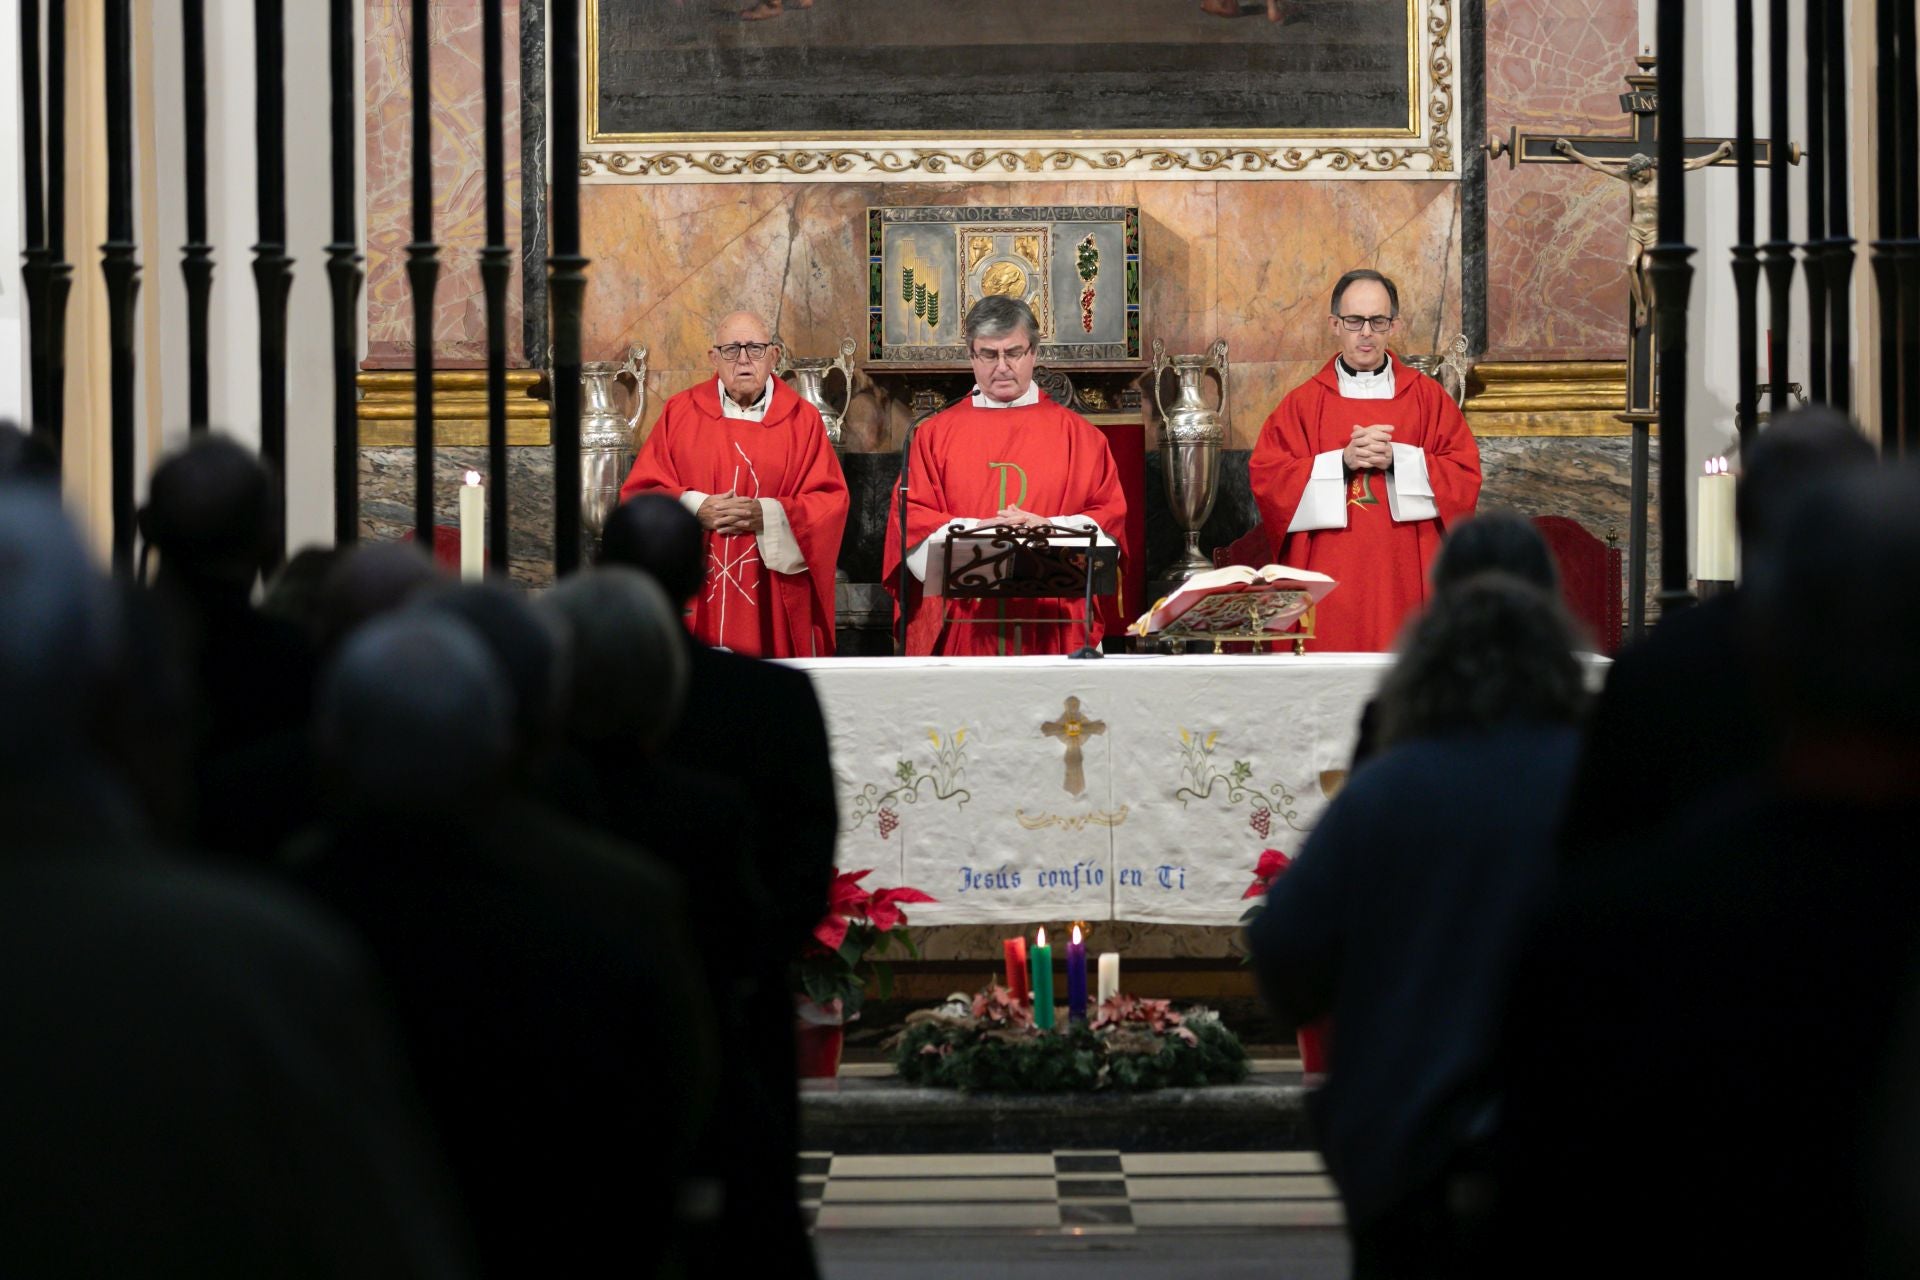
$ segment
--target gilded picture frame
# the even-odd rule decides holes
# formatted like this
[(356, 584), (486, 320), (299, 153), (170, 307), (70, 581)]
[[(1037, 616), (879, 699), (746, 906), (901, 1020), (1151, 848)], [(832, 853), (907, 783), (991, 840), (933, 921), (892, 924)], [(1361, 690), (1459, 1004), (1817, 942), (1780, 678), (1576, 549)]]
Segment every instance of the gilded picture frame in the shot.
[[(586, 0), (581, 175), (587, 183), (777, 181), (1131, 178), (1458, 177), (1456, 0), (1286, 0), (1301, 20), (1269, 24), (1262, 0), (1242, 3), (1247, 16), (1230, 20), (1208, 15), (1195, 0), (988, 0), (1018, 6), (997, 22), (943, 0), (788, 0), (773, 21), (741, 22), (741, 0)], [(1081, 7), (1126, 4), (1128, 21), (1088, 23)], [(836, 43), (822, 38), (843, 27), (859, 38)], [(1079, 20), (1085, 31), (1055, 31), (1047, 24)]]

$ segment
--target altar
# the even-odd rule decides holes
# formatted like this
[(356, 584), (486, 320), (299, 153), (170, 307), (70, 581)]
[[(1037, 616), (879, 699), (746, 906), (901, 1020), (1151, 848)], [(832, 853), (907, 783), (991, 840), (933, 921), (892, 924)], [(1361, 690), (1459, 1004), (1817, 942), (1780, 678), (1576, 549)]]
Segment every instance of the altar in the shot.
[(837, 861), (843, 869), (874, 868), (874, 885), (905, 884), (930, 892), (939, 903), (912, 909), (916, 926), (1075, 919), (1230, 925), (1238, 921), (1259, 854), (1270, 848), (1297, 855), (1318, 815), (1345, 780), (1362, 708), (1393, 661), (1385, 654), (1284, 655), (1111, 656), (1082, 662), (1055, 657), (801, 660), (823, 706), (833, 755), (841, 823)]

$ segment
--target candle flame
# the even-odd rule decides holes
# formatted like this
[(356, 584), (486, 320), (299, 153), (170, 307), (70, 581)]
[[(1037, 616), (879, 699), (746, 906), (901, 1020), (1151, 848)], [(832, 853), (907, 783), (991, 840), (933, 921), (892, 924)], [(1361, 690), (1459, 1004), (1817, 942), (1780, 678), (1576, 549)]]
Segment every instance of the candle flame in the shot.
[(1724, 456), (1706, 459), (1705, 470), (1708, 475), (1727, 474), (1730, 470), (1729, 460)]
[(1071, 941), (1073, 945), (1081, 945), (1082, 941), (1082, 936), (1080, 928), (1076, 925), (1072, 930)]
[(478, 486), (481, 482), (481, 477), (479, 472), (475, 470), (469, 470), (465, 473), (464, 484), (471, 486)]
[(1035, 947), (1046, 947), (1046, 937), (1044, 927), (1040, 927), (1037, 932)]

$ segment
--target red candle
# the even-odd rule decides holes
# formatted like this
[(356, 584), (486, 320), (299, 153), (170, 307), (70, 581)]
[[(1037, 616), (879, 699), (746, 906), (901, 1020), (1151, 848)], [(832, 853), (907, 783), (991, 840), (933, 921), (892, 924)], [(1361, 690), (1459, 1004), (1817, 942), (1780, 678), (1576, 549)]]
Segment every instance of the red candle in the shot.
[(1006, 982), (1007, 989), (1014, 998), (1023, 1002), (1030, 1000), (1028, 955), (1025, 937), (1014, 937), (1003, 940)]

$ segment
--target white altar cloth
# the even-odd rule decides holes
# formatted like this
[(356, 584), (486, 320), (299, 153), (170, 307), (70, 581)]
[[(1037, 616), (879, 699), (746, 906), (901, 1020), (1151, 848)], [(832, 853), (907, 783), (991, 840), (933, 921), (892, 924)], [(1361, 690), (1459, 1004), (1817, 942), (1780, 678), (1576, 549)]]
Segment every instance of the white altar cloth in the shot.
[[(824, 709), (838, 786), (841, 826), (837, 863), (844, 869), (875, 868), (869, 886), (905, 884), (930, 892), (939, 902), (909, 909), (914, 925), (1086, 919), (1229, 925), (1238, 921), (1260, 851), (1273, 847), (1294, 856), (1349, 764), (1362, 708), (1393, 660), (1385, 654), (1287, 654), (1012, 658), (840, 658), (791, 661), (809, 674)], [(1067, 699), (1078, 698), (1077, 732)]]

